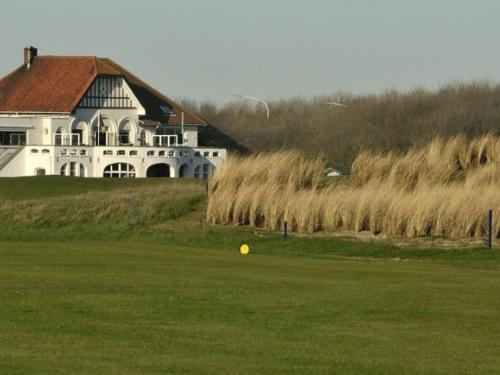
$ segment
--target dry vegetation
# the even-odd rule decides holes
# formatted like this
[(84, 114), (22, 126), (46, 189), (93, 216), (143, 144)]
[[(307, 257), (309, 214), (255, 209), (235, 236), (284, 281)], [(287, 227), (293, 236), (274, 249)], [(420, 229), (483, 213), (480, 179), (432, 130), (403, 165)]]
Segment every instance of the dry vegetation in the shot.
[(494, 237), (500, 237), (500, 137), (490, 134), (467, 141), (463, 136), (457, 136), (446, 141), (438, 137), (422, 148), (414, 148), (403, 154), (390, 153), (386, 154), (365, 152), (360, 153), (353, 163), (351, 180), (337, 184), (325, 184), (321, 176), (324, 163), (322, 159), (307, 159), (294, 152), (283, 151), (278, 153), (230, 158), (222, 169), (217, 171), (210, 183), (208, 218), (212, 223), (246, 225), (274, 230), (282, 228), (283, 221), (288, 221), (290, 230), (305, 233), (317, 232), (369, 231), (375, 234), (410, 237), (435, 236), (452, 238), (479, 237), (485, 234), (487, 208), (492, 208), (494, 212)]
[[(489, 131), (500, 131), (500, 85), (486, 82), (448, 84), (435, 91), (417, 89), (406, 92), (389, 91), (379, 95), (355, 95), (344, 93), (312, 98), (297, 98), (269, 101), (271, 118), (266, 121), (265, 110), (262, 105), (256, 105), (252, 102), (240, 100), (220, 106), (209, 102), (197, 103), (184, 99), (187, 106), (216, 126), (220, 130), (254, 152), (270, 152), (285, 149), (300, 150), (303, 154), (313, 157), (321, 152), (329, 164), (347, 171), (359, 152), (366, 149), (378, 152), (406, 151), (415, 144), (421, 147), (437, 136), (448, 138), (462, 133), (469, 138), (479, 136)], [(200, 142), (210, 144), (210, 139), (222, 137), (209, 133), (212, 128), (208, 127), (200, 135)], [(332, 106), (329, 102), (344, 102), (348, 107)], [(224, 143), (228, 148), (232, 145)]]

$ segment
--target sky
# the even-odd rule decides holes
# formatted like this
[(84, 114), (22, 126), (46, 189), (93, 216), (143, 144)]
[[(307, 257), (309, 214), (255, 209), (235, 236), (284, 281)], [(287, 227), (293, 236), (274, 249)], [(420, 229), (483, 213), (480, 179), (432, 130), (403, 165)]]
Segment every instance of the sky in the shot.
[(94, 55), (113, 59), (168, 96), (225, 103), (236, 99), (235, 94), (256, 96), (268, 100), (301, 96), (306, 97), (346, 91), (356, 94), (380, 93), (387, 89), (409, 90), (415, 88), (435, 89), (451, 81), (487, 79), (500, 82), (500, 1), (480, 0), (411, 0), (349, 0), (266, 0), (241, 1), (237, 0), (140, 0), (88, 0), (84, 1), (64, 0), (1, 0), (0, 8), (0, 73), (2, 77), (22, 64), (22, 48), (28, 45), (38, 47), (40, 55)]

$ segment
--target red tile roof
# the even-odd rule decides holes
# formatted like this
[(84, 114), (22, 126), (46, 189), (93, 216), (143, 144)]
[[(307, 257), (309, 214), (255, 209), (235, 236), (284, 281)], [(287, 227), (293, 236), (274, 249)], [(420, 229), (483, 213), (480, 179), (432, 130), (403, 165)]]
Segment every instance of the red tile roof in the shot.
[[(36, 56), (29, 69), (24, 65), (0, 80), (0, 112), (17, 113), (25, 112), (32, 113), (72, 113), (76, 108), (96, 77), (100, 75), (114, 75), (124, 77), (139, 101), (146, 110), (146, 114), (143, 119), (176, 125), (181, 124), (181, 113), (184, 112), (184, 124), (206, 125), (205, 121), (185, 109), (180, 105), (153, 88), (127, 70), (110, 59), (91, 57), (43, 56)], [(171, 110), (172, 115), (165, 115), (159, 107), (166, 104)]]

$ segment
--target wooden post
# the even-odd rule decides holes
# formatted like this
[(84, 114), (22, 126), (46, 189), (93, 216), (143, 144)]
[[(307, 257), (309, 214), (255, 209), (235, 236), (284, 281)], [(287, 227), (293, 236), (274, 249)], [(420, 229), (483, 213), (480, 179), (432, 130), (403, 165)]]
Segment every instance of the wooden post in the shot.
[(129, 219), (132, 224), (135, 224), (136, 222), (136, 214), (135, 197), (133, 196), (132, 195), (130, 200), (129, 207)]
[(487, 243), (488, 249), (492, 250), (493, 242), (493, 210), (491, 209), (488, 210), (487, 237)]

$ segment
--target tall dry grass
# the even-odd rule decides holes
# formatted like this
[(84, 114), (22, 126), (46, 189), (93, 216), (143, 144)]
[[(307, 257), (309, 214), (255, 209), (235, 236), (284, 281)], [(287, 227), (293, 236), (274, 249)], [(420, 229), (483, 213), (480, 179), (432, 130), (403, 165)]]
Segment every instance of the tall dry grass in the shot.
[(290, 230), (305, 233), (320, 231), (334, 232), (349, 231), (369, 231), (375, 234), (410, 237), (425, 236), (439, 236), (453, 238), (484, 236), (486, 228), (486, 212), (491, 207), (494, 211), (494, 237), (500, 237), (500, 137), (490, 134), (467, 141), (462, 135), (447, 140), (436, 138), (423, 148), (415, 148), (403, 154), (377, 154), (362, 152), (353, 162), (351, 179), (339, 184), (322, 184), (322, 159), (307, 159), (294, 152), (283, 152), (230, 158), (222, 169), (217, 171), (210, 183), (207, 217), (212, 223), (246, 225), (274, 230), (280, 229), (284, 220), (288, 222)]

